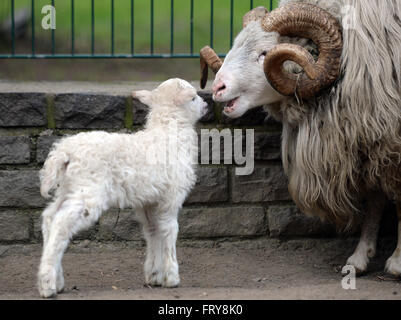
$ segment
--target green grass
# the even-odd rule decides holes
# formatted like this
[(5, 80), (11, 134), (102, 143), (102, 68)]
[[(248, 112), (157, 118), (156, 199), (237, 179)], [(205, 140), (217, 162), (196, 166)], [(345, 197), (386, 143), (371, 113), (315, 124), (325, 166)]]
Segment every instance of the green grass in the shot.
[[(171, 0), (154, 0), (154, 53), (170, 53), (171, 47)], [(174, 0), (174, 40), (173, 44), (175, 53), (190, 53), (190, 0)], [(131, 53), (131, 0), (115, 0), (115, 53)], [(111, 47), (111, 0), (95, 0), (95, 53), (110, 53)], [(77, 53), (91, 53), (91, 0), (75, 0), (75, 47)], [(135, 53), (150, 53), (150, 0), (134, 0), (134, 37)], [(214, 25), (213, 44), (217, 52), (226, 53), (230, 47), (230, 0), (214, 0)], [(71, 53), (71, 0), (54, 0), (57, 14), (57, 28), (55, 32), (56, 53)], [(194, 29), (193, 48), (195, 53), (199, 52), (200, 48), (210, 43), (210, 0), (194, 0)], [(50, 0), (35, 0), (35, 24), (37, 44), (37, 53), (50, 53), (51, 31), (41, 29), (41, 23), (42, 18), (41, 9), (44, 5), (51, 4)], [(242, 17), (250, 8), (250, 0), (234, 0), (233, 38), (239, 32), (242, 26)], [(16, 43), (16, 53), (30, 53), (30, 34), (24, 39), (18, 39)], [(5, 16), (4, 12), (10, 10), (9, 0), (0, 0), (4, 3), (0, 7), (0, 18)], [(30, 8), (31, 0), (15, 0), (16, 8), (26, 7)], [(262, 5), (269, 8), (270, 0), (253, 0), (253, 7)], [(277, 0), (273, 0), (274, 6), (278, 5)]]

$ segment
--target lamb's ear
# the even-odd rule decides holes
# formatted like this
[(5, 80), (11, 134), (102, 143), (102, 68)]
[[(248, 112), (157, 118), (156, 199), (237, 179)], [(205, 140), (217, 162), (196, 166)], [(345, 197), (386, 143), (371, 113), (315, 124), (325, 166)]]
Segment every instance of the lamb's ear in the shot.
[(178, 106), (183, 105), (187, 103), (193, 99), (196, 95), (196, 90), (195, 90), (192, 88), (186, 88), (184, 89), (180, 89), (178, 93), (174, 98), (174, 103)]
[(141, 91), (136, 91), (132, 92), (132, 96), (137, 99), (144, 104), (149, 105), (151, 101), (152, 92), (147, 90), (139, 90)]

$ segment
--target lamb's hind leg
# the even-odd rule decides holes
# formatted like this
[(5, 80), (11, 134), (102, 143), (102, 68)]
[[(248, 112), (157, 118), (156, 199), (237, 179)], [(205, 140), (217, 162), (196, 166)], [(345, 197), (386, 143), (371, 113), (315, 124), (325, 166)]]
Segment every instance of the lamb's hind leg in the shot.
[[(43, 245), (43, 249), (45, 248), (48, 241), (49, 235), (51, 229), (51, 225), (54, 217), (56, 213), (60, 208), (62, 202), (62, 198), (57, 198), (53, 202), (49, 204), (42, 214), (42, 229)], [(56, 288), (58, 293), (64, 291), (64, 280), (62, 267), (61, 263), (57, 271), (57, 275)]]
[(147, 253), (144, 268), (146, 283), (152, 285), (161, 285), (167, 287), (176, 287), (180, 282), (178, 270), (178, 264), (176, 256), (176, 243), (178, 231), (178, 225), (177, 218), (178, 210), (173, 210), (166, 212), (155, 209), (151, 210), (147, 209), (144, 213), (141, 219), (143, 224), (144, 235), (147, 243)]
[(383, 207), (385, 206), (386, 200), (385, 196), (381, 194), (376, 194), (368, 198), (366, 208), (366, 214), (364, 222), (362, 226), (361, 236), (357, 247), (353, 255), (347, 260), (347, 264), (355, 267), (357, 274), (363, 274), (367, 269), (369, 261), (372, 258), (376, 255), (376, 250), (377, 240), (381, 217), (383, 212)]
[(87, 212), (84, 202), (81, 200), (68, 199), (61, 204), (60, 208), (55, 215), (51, 224), (50, 230), (48, 230), (48, 238), (44, 248), (39, 269), (38, 278), (38, 289), (42, 297), (50, 297), (56, 295), (58, 287), (57, 283), (60, 283), (62, 278), (62, 286), (64, 282), (61, 265), (62, 258), (72, 236), (78, 232), (91, 226), (98, 218), (101, 213), (94, 210)]
[(398, 226), (398, 240), (397, 247), (394, 252), (392, 256), (387, 260), (385, 269), (388, 273), (397, 277), (401, 277), (401, 202), (397, 203)]

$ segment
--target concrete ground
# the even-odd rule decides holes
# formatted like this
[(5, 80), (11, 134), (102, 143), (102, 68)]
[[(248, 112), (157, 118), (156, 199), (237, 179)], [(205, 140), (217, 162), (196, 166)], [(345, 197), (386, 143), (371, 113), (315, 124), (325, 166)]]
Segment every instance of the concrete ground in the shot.
[[(356, 239), (309, 239), (285, 241), (266, 239), (232, 242), (204, 242), (179, 243), (177, 250), (180, 268), (181, 286), (173, 289), (153, 288), (144, 286), (143, 266), (145, 251), (142, 243), (100, 243), (85, 241), (72, 244), (64, 257), (64, 268), (66, 285), (65, 292), (59, 295), (57, 299), (207, 299), (363, 299), (401, 299), (401, 282), (386, 276), (383, 272), (385, 261), (395, 246), (394, 238), (380, 241), (378, 255), (372, 262), (368, 274), (356, 279), (356, 290), (344, 290), (341, 285), (342, 281), (341, 267), (352, 252), (356, 243)], [(41, 253), (41, 245), (24, 245), (0, 246), (0, 299), (40, 299), (35, 286), (36, 275)]]

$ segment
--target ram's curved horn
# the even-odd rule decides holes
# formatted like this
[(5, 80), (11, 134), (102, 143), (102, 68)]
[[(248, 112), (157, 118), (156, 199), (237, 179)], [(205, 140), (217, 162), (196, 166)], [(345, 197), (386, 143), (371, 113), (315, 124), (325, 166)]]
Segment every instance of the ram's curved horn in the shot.
[(223, 62), (222, 61), (218, 56), (213, 49), (208, 46), (206, 46), (200, 50), (200, 60), (201, 76), (200, 85), (202, 89), (204, 89), (206, 85), (208, 77), (208, 67), (210, 67), (213, 72), (216, 74), (221, 67)]
[[(341, 58), (343, 46), (342, 33), (342, 29), (340, 23), (328, 12), (314, 5), (303, 3), (290, 3), (273, 11), (263, 19), (262, 24), (263, 29), (268, 32), (277, 32), (282, 36), (295, 36), (307, 38), (315, 42), (318, 47), (319, 55), (316, 62), (310, 54), (300, 46), (287, 44), (279, 44), (267, 53), (264, 63), (264, 71), (268, 80), (275, 89), (282, 94), (288, 96), (296, 94), (301, 98), (311, 98), (335, 82), (339, 78), (341, 67)], [(283, 63), (288, 60), (296, 62), (303, 67), (305, 73), (298, 76), (287, 72), (283, 68)]]

